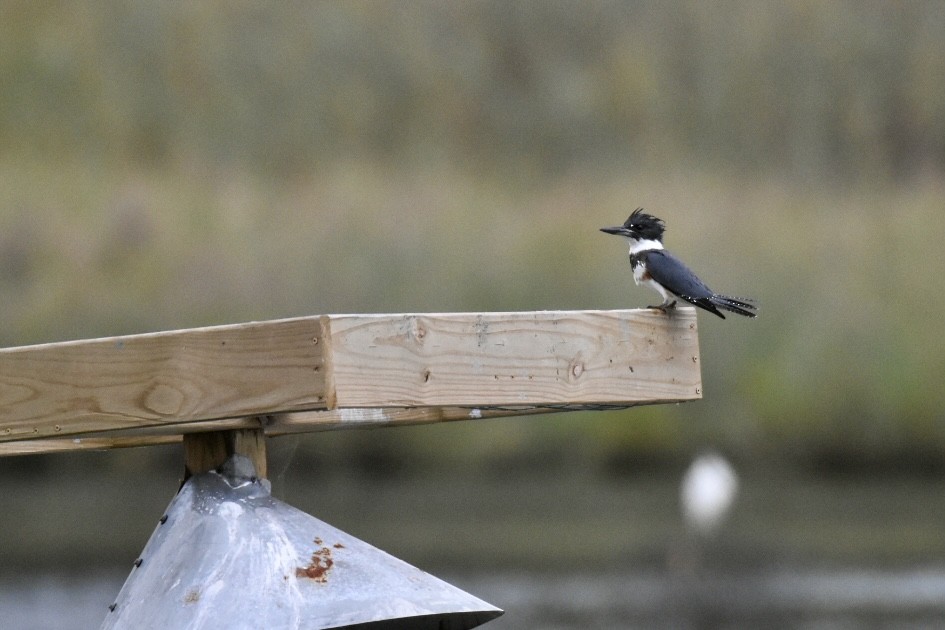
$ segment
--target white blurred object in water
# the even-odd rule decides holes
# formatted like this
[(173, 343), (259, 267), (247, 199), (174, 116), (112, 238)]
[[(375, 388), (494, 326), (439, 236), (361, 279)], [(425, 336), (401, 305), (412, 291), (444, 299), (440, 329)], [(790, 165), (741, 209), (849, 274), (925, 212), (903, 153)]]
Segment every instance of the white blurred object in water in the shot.
[(703, 535), (708, 535), (716, 530), (733, 504), (738, 488), (738, 477), (731, 465), (721, 456), (716, 453), (710, 452), (699, 455), (690, 466), (684, 476), (680, 490), (680, 497), (684, 519), (688, 527)]

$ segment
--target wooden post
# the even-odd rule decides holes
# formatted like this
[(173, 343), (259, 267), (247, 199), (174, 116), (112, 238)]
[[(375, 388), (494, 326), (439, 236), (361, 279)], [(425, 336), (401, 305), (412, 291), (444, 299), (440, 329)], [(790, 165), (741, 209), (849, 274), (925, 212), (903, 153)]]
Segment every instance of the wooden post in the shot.
[(192, 476), (219, 468), (231, 455), (237, 454), (245, 456), (251, 461), (259, 478), (266, 478), (267, 472), (265, 433), (260, 429), (243, 429), (186, 434), (183, 438), (185, 465), (184, 481)]

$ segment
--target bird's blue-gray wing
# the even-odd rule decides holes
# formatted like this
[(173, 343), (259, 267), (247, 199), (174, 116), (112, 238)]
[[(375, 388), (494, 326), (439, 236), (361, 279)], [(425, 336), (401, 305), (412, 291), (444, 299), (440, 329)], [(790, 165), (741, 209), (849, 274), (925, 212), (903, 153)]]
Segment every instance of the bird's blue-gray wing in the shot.
[(692, 301), (711, 297), (713, 293), (685, 264), (669, 252), (665, 250), (653, 250), (646, 252), (645, 263), (647, 271), (653, 279), (672, 293), (688, 301)]

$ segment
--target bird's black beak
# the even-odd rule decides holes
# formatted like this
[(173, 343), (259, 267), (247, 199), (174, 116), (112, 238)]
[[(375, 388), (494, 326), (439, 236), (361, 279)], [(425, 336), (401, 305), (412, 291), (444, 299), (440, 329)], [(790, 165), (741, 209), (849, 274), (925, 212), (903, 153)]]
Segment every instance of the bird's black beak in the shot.
[(616, 227), (608, 227), (600, 228), (600, 231), (610, 234), (625, 236), (629, 236), (631, 235), (630, 231), (626, 228), (622, 226)]

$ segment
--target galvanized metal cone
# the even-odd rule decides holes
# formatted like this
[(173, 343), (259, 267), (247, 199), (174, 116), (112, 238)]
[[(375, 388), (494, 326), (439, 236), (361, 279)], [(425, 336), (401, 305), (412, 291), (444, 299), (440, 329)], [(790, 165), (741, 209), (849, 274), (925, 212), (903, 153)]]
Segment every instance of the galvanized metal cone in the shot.
[(466, 630), (498, 617), (503, 611), (457, 588), (270, 496), (270, 483), (254, 479), (251, 468), (238, 471), (246, 462), (229, 462), (221, 471), (192, 476), (173, 500), (113, 604), (102, 628), (162, 629), (295, 629), (338, 628)]

